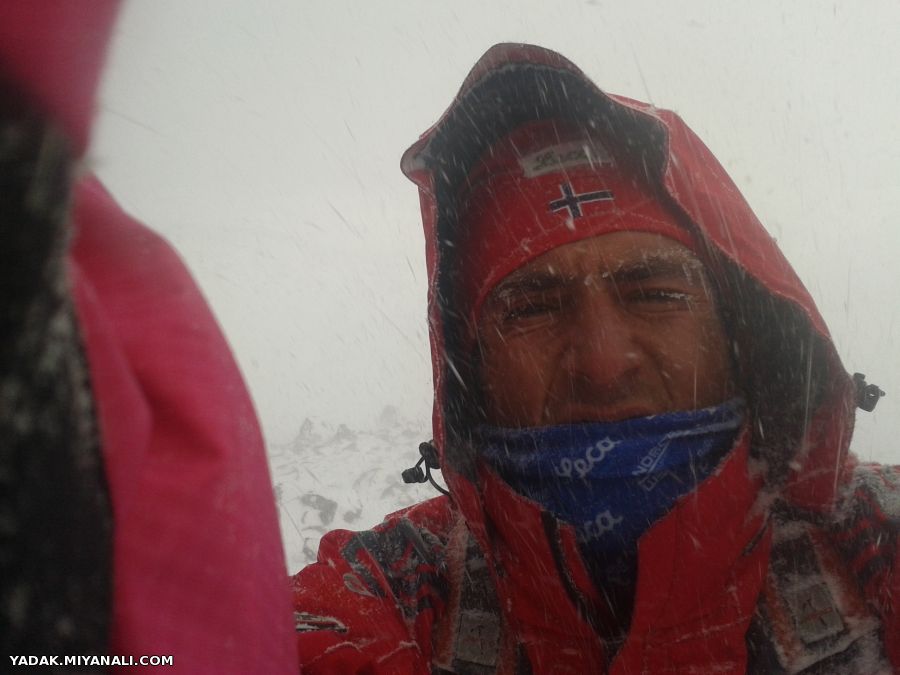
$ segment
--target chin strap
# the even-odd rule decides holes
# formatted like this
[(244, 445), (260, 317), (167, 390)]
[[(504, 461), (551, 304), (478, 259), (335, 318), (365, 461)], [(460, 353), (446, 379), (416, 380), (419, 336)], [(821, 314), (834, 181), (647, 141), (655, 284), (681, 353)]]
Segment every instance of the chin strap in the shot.
[[(418, 448), (421, 456), (416, 465), (404, 470), (401, 475), (404, 482), (408, 484), (430, 482), (433, 487), (444, 495), (450, 495), (449, 491), (438, 485), (431, 474), (431, 470), (439, 470), (440, 466), (439, 464), (437, 448), (433, 445), (433, 441), (420, 443)], [(421, 466), (424, 461), (425, 466), (424, 471)]]
[(858, 373), (854, 373), (853, 378), (856, 388), (856, 403), (858, 407), (867, 412), (872, 412), (875, 408), (880, 398), (887, 394), (876, 385), (867, 383), (864, 374)]

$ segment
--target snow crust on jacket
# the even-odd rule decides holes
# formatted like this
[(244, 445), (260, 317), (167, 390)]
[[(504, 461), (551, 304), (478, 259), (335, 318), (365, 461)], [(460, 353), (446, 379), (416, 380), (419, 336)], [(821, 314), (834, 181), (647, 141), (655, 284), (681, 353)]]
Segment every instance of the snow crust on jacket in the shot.
[[(434, 438), (451, 494), (391, 516), (369, 533), (333, 532), (322, 540), (318, 562), (293, 577), (302, 672), (644, 673), (844, 672), (887, 672), (900, 667), (898, 532), (900, 525), (900, 473), (890, 468), (860, 466), (848, 450), (854, 416), (854, 389), (813, 300), (717, 160), (675, 113), (599, 91), (575, 66), (556, 53), (528, 45), (495, 45), (476, 63), (447, 112), (404, 155), (401, 168), (418, 185), (425, 233), (429, 289), (429, 321), (435, 391)], [(738, 292), (757, 288), (767, 302), (780, 305), (819, 348), (815, 368), (824, 377), (815, 408), (801, 411), (794, 445), (769, 451), (746, 433), (716, 472), (649, 529), (639, 542), (637, 588), (629, 631), (616, 645), (600, 636), (612, 634), (599, 591), (590, 580), (572, 531), (480, 466), (465, 438), (465, 420), (458, 412), (466, 384), (454, 335), (452, 268), (453, 237), (452, 196), (472, 159), (517, 123), (573, 109), (605, 120), (621, 141), (620, 153), (641, 165), (660, 190), (660, 197), (704, 242), (713, 279), (738, 279)], [(824, 602), (809, 622), (799, 605)], [(794, 551), (801, 551), (810, 569), (796, 570)], [(532, 97), (517, 108), (516, 99)]]

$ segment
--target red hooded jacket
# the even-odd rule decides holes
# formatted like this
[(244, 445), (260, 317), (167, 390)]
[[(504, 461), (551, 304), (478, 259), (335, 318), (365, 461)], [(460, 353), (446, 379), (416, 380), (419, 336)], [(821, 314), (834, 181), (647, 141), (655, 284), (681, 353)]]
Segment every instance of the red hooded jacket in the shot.
[[(74, 240), (66, 256), (67, 287), (74, 304), (87, 363), (113, 522), (110, 654), (127, 659), (153, 655), (173, 656), (173, 673), (296, 673), (289, 597), (284, 588), (284, 559), (263, 441), (249, 395), (216, 320), (180, 258), (163, 239), (124, 213), (94, 177), (75, 179), (70, 220)], [(87, 3), (5, 1), (0, 2), (0, 76), (50, 126), (61, 131), (74, 161), (86, 152), (97, 81), (119, 2), (102, 0)], [(45, 523), (29, 522), (26, 527), (40, 529)], [(78, 543), (90, 547), (95, 539)]]
[[(435, 388), (434, 439), (449, 494), (392, 515), (370, 532), (332, 531), (321, 542), (318, 561), (293, 577), (300, 654), (303, 673), (706, 673), (889, 672), (900, 667), (900, 574), (896, 574), (900, 517), (900, 472), (891, 467), (861, 466), (849, 452), (857, 388), (844, 369), (811, 297), (714, 156), (674, 113), (599, 91), (574, 65), (556, 53), (528, 45), (496, 45), (477, 62), (448, 111), (403, 157), (402, 169), (420, 188), (429, 276), (429, 318)], [(597, 118), (619, 144), (610, 151), (641, 169), (658, 189), (658, 197), (703, 244), (707, 268), (730, 306), (734, 337), (751, 360), (740, 373), (750, 399), (752, 420), (718, 470), (654, 524), (639, 540), (637, 585), (628, 632), (618, 641), (583, 561), (572, 530), (483, 468), (465, 440), (466, 373), (454, 311), (453, 195), (474, 159), (507, 131), (531, 119), (557, 115)], [(803, 386), (816, 393), (803, 400), (780, 373), (795, 369), (802, 362)]]

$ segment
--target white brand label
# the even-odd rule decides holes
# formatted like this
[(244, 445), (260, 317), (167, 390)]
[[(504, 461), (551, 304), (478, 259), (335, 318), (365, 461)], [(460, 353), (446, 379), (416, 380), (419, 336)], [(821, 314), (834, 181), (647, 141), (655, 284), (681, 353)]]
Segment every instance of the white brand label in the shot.
[(597, 142), (574, 141), (543, 149), (520, 158), (520, 164), (523, 170), (525, 177), (532, 178), (571, 167), (582, 165), (588, 165), (596, 167), (605, 166), (613, 166), (614, 162), (606, 149)]

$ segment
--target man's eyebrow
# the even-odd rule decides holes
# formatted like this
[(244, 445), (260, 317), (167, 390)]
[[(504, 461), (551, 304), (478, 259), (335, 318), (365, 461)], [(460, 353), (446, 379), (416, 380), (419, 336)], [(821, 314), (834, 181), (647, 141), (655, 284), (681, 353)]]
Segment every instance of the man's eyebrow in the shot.
[[(685, 278), (699, 283), (704, 274), (704, 267), (701, 261), (692, 255), (665, 253), (652, 253), (635, 260), (631, 260), (621, 263), (611, 271), (605, 270), (599, 273), (599, 278), (614, 283), (632, 283), (658, 278)], [(492, 299), (503, 300), (520, 293), (536, 293), (553, 291), (570, 287), (578, 281), (578, 277), (574, 275), (564, 275), (558, 271), (550, 268), (515, 274), (503, 281), (491, 294)]]
[(512, 276), (501, 283), (492, 295), (497, 299), (503, 299), (517, 293), (526, 292), (543, 292), (555, 290), (574, 284), (577, 278), (573, 276), (565, 276), (553, 270), (545, 269)]
[(617, 266), (611, 271), (602, 273), (601, 277), (617, 283), (637, 282), (657, 278), (666, 278), (675, 277), (700, 282), (704, 275), (704, 267), (701, 261), (694, 256), (680, 254), (676, 255), (662, 254), (648, 254), (640, 259), (624, 262)]

